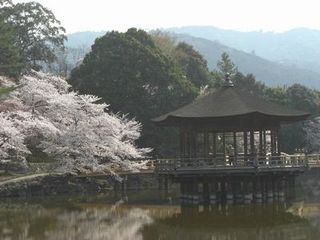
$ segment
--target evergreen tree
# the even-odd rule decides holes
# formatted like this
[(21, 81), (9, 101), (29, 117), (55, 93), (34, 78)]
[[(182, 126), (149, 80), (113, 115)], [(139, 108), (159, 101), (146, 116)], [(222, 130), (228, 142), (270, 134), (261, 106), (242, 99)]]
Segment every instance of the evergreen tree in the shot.
[(133, 28), (124, 33), (120, 33), (115, 31), (107, 33), (105, 36), (97, 39), (92, 47), (92, 51), (86, 55), (81, 65), (72, 71), (71, 76), (69, 80), (73, 87), (83, 93), (88, 93), (97, 95), (110, 104), (112, 111), (126, 113), (137, 118), (143, 125), (142, 139), (139, 143), (143, 146), (150, 146), (158, 149), (161, 148), (160, 144), (169, 141), (160, 141), (161, 136), (170, 140), (170, 132), (166, 137), (163, 130), (158, 130), (151, 122), (152, 118), (163, 114), (191, 101), (197, 94), (197, 90), (192, 83), (188, 81), (180, 67), (168, 57), (164, 55), (161, 51), (155, 44), (150, 35), (144, 31)]
[(218, 70), (224, 75), (228, 74), (233, 75), (237, 73), (238, 71), (237, 67), (235, 65), (232, 61), (229, 56), (226, 52), (223, 52), (221, 56), (221, 60), (217, 63)]
[(22, 66), (22, 64), (20, 60), (18, 52), (14, 44), (14, 31), (12, 27), (11, 28), (9, 24), (7, 24), (0, 20), (0, 75), (14, 76), (18, 75), (21, 70)]
[[(11, 46), (5, 45), (3, 49), (4, 55), (9, 55), (12, 62), (17, 64), (10, 65), (12, 63), (6, 64), (1, 62), (2, 69), (7, 68), (6, 72), (14, 73), (18, 70), (41, 69), (41, 64), (53, 62), (55, 59), (54, 49), (59, 48), (63, 48), (64, 41), (66, 38), (64, 34), (65, 30), (61, 27), (59, 22), (51, 11), (36, 2), (19, 3), (15, 4), (8, 0), (0, 0), (0, 23), (6, 24), (6, 27), (0, 26), (2, 41), (10, 41)], [(17, 68), (18, 65), (21, 69)]]

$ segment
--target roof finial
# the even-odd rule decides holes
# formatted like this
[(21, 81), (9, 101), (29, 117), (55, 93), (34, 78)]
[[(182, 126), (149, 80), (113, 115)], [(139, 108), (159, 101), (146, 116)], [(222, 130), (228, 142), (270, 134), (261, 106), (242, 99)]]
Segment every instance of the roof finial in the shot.
[(227, 72), (225, 75), (225, 86), (228, 87), (233, 87), (234, 85), (234, 83), (232, 81), (230, 75), (231, 77), (231, 74)]

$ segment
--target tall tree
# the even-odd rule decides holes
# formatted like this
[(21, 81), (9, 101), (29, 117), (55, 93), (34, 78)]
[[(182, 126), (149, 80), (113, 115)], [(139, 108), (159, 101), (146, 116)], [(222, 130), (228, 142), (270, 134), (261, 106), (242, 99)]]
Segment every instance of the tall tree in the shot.
[[(100, 99), (91, 95), (80, 95), (74, 92), (69, 92), (70, 86), (64, 79), (32, 71), (31, 75), (23, 76), (20, 80), (21, 87), (11, 93), (0, 105), (8, 108), (0, 113), (0, 161), (5, 160), (10, 161), (19, 160), (20, 164), (25, 164), (26, 155), (31, 154), (34, 142), (37, 148), (41, 150), (57, 161), (60, 170), (76, 172), (102, 170), (111, 170), (111, 164), (128, 168), (133, 166), (128, 160), (145, 156), (149, 149), (140, 149), (135, 146), (135, 141), (139, 138), (141, 125), (137, 121), (129, 119), (124, 116), (114, 114), (109, 112), (105, 103), (96, 103)], [(6, 85), (13, 84), (7, 79), (2, 79)], [(38, 140), (30, 142), (34, 139)]]
[(20, 59), (23, 64), (24, 69), (41, 69), (41, 63), (50, 63), (55, 59), (54, 50), (56, 48), (62, 48), (66, 38), (64, 34), (65, 30), (64, 29), (51, 11), (44, 7), (39, 3), (35, 2), (19, 3), (15, 4), (8, 0), (0, 0), (0, 22), (4, 22), (12, 27), (14, 31), (14, 46), (16, 47)]
[(191, 45), (190, 45), (186, 43), (182, 42), (178, 44), (174, 50), (173, 55), (175, 60), (184, 71), (188, 80), (189, 80), (198, 88), (208, 85), (211, 83), (211, 77), (207, 64), (207, 62), (200, 53), (195, 50), (194, 49)]
[(232, 75), (237, 73), (238, 71), (237, 67), (235, 65), (232, 61), (229, 56), (226, 52), (223, 52), (221, 56), (220, 62), (219, 60), (217, 64), (218, 69), (221, 73), (225, 75), (228, 74)]
[(17, 49), (14, 44), (15, 38), (15, 33), (13, 28), (8, 24), (0, 20), (0, 75), (14, 76), (18, 75), (21, 70), (22, 66)]
[(178, 66), (182, 69), (186, 78), (196, 87), (199, 89), (202, 87), (212, 84), (212, 77), (208, 68), (207, 63), (203, 56), (190, 45), (184, 42), (177, 42), (175, 38), (169, 33), (158, 31), (152, 31), (151, 35), (155, 43), (162, 51), (166, 55), (176, 62)]
[(142, 140), (139, 142), (144, 146), (159, 147), (158, 136), (155, 128), (151, 123), (151, 118), (167, 112), (192, 100), (197, 93), (196, 89), (184, 76), (183, 72), (180, 67), (167, 57), (161, 51), (154, 43), (150, 35), (144, 31), (133, 28), (124, 33), (110, 32), (102, 37), (97, 39), (92, 47), (92, 51), (86, 55), (81, 65), (73, 70), (69, 81), (73, 87), (83, 93), (88, 93), (97, 95), (107, 102), (111, 104), (111, 109), (116, 112), (124, 112), (136, 117), (143, 125)]

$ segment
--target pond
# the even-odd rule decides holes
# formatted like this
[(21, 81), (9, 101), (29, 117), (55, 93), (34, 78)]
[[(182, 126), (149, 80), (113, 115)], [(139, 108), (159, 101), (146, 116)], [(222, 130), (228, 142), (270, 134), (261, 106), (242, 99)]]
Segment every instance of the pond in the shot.
[(90, 196), (73, 196), (53, 198), (1, 201), (0, 206), (0, 239), (13, 240), (27, 239), (32, 240), (52, 239), (57, 240), (118, 240), (129, 240), (133, 239), (144, 240), (177, 239), (240, 240), (261, 239), (265, 240), (300, 239), (320, 240), (320, 202), (307, 203), (302, 201), (291, 203), (276, 203), (227, 205), (201, 206), (180, 206), (176, 196), (169, 197), (159, 191), (144, 191), (142, 192), (133, 192), (126, 195), (118, 195), (114, 193)]

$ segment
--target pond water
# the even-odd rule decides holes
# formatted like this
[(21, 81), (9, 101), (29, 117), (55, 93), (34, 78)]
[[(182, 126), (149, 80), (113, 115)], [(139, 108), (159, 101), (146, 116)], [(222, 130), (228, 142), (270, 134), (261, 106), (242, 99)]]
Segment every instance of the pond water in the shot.
[(316, 240), (320, 239), (320, 203), (307, 203), (302, 201), (291, 203), (274, 203), (250, 205), (230, 205), (198, 206), (194, 207), (180, 206), (178, 201), (173, 197), (166, 196), (161, 192), (144, 191), (140, 192), (129, 193), (125, 196), (118, 196), (113, 193), (109, 195), (82, 196), (8, 201), (0, 201), (0, 239), (11, 240), (18, 240), (22, 239), (35, 240), (51, 239), (58, 240), (129, 240), (134, 239), (149, 240), (172, 239), (241, 240), (260, 239), (267, 240), (286, 239), (290, 240), (305, 239)]

